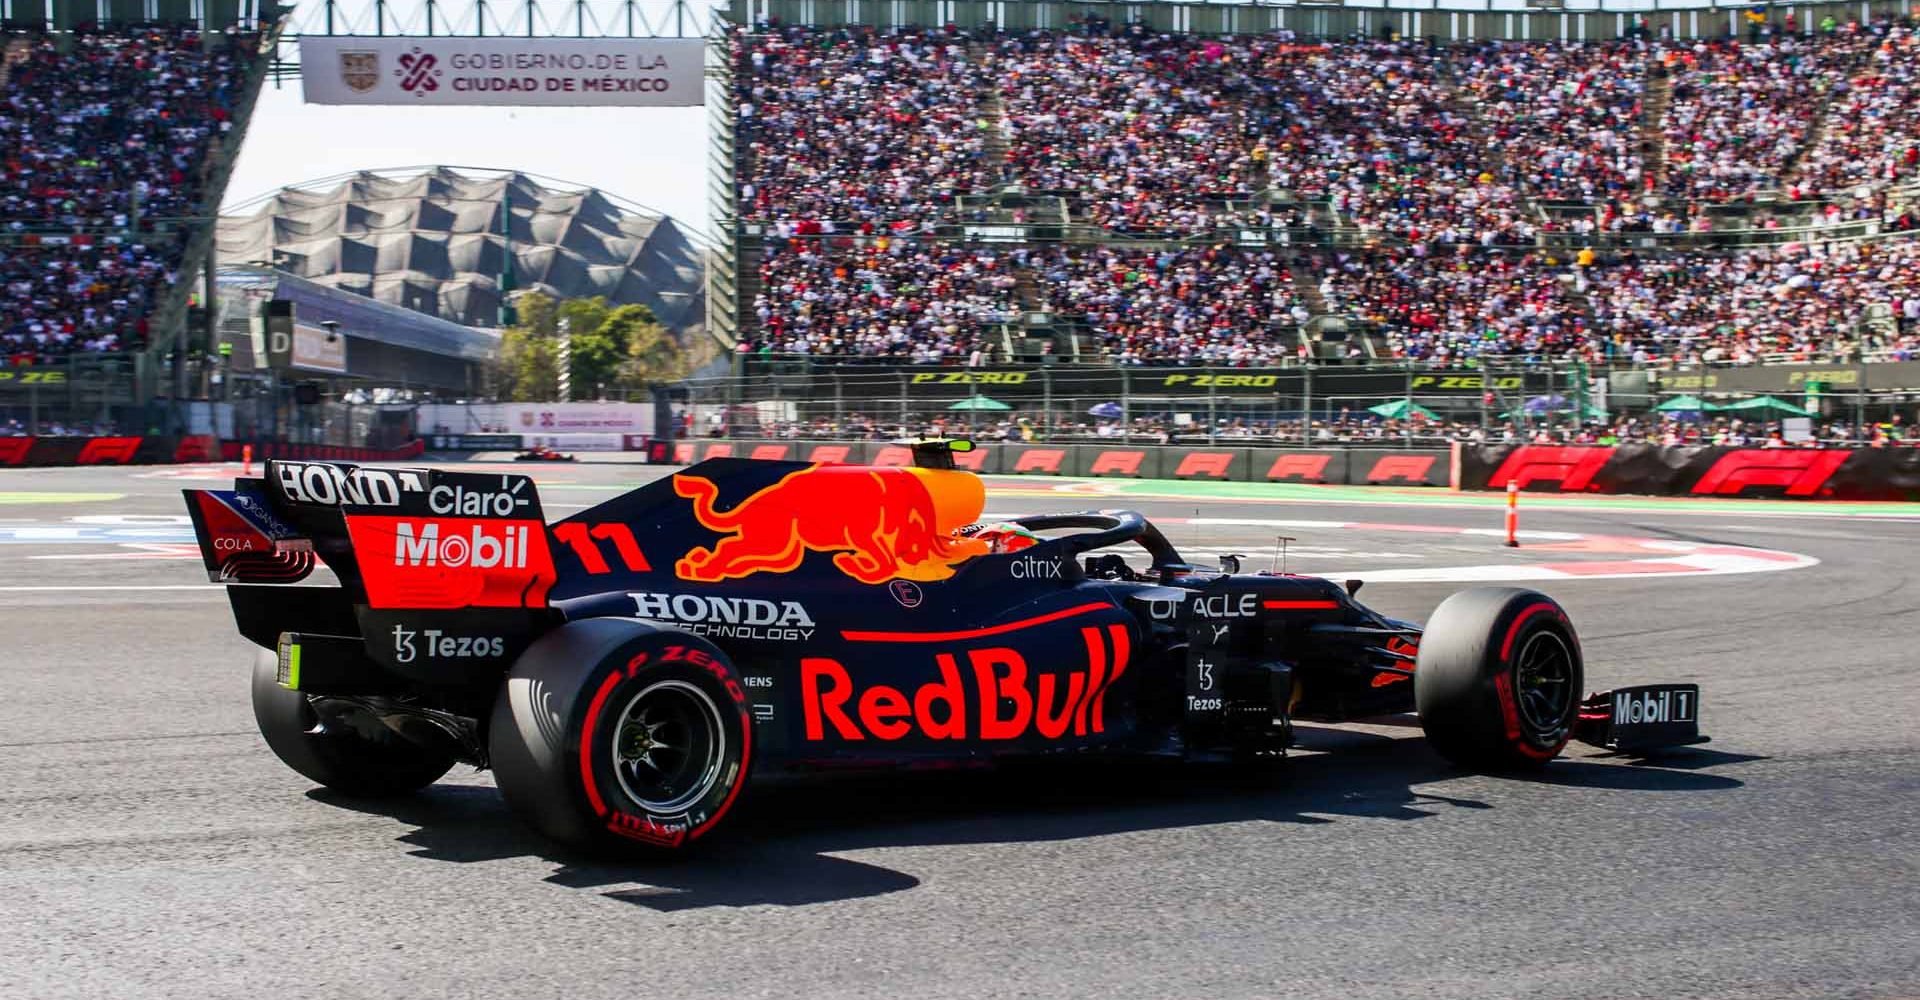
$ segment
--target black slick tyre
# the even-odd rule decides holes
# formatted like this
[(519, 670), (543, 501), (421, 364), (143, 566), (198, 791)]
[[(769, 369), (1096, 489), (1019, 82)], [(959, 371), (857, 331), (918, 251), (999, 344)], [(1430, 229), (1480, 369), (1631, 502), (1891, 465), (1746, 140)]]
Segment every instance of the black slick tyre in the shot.
[(1414, 679), (1416, 707), (1423, 730), (1434, 749), (1457, 765), (1478, 770), (1514, 770), (1540, 767), (1562, 751), (1576, 724), (1583, 681), (1583, 663), (1577, 636), (1564, 610), (1548, 596), (1526, 589), (1489, 587), (1464, 590), (1449, 597), (1434, 612), (1421, 639)]
[(410, 793), (433, 783), (456, 763), (445, 753), (409, 741), (396, 734), (373, 736), (350, 730), (315, 731), (319, 720), (303, 694), (277, 684), (277, 656), (272, 650), (259, 651), (251, 678), (251, 701), (258, 729), (270, 748), (290, 768), (313, 781), (347, 795), (363, 797), (384, 797)]
[(750, 709), (737, 673), (721, 651), (698, 636), (619, 619), (590, 619), (570, 623), (539, 638), (514, 664), (495, 703), (488, 737), (497, 786), (511, 808), (536, 831), (566, 846), (589, 851), (684, 848), (711, 831), (730, 810), (747, 779), (753, 750)]

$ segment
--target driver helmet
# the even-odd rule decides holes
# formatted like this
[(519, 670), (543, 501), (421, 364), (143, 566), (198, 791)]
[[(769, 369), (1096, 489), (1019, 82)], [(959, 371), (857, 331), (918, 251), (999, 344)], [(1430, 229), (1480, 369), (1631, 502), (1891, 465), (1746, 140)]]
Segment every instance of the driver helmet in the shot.
[(994, 554), (1010, 553), (1026, 549), (1038, 543), (1041, 538), (1021, 525), (1003, 522), (986, 526), (970, 534), (972, 538), (988, 543), (990, 552)]

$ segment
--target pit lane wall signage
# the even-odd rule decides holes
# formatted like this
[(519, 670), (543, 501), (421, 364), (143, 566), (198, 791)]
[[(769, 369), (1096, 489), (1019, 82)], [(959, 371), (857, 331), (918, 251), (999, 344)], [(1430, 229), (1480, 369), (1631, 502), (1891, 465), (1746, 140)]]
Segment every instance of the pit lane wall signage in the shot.
[(1811, 448), (1675, 447), (1641, 444), (1611, 446), (1456, 446), (1457, 478), (1463, 490), (1504, 490), (1509, 480), (1525, 491), (1569, 493), (1623, 493), (1661, 495), (1773, 497), (1814, 500), (1920, 500), (1920, 448)]
[(656, 107), (695, 106), (703, 104), (703, 41), (699, 39), (408, 37), (304, 37), (300, 41), (301, 74), (306, 102), (318, 104), (437, 106), (611, 106)]
[[(1450, 486), (1450, 453), (1445, 449), (1295, 449), (1223, 446), (1172, 446), (1077, 444), (1016, 444), (977, 442), (974, 451), (954, 455), (957, 466), (982, 474), (1306, 483), (1355, 485)], [(873, 442), (704, 439), (674, 443), (674, 462), (684, 464), (722, 457), (895, 466), (911, 465), (912, 457), (907, 446)]]

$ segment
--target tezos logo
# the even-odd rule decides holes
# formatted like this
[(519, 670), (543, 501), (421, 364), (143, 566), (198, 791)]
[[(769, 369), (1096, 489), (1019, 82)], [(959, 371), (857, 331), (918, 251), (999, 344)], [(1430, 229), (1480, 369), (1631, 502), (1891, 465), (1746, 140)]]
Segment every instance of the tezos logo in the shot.
[(394, 566), (430, 566), (514, 569), (527, 567), (528, 528), (504, 526), (498, 527), (483, 522), (471, 523), (469, 533), (441, 535), (441, 523), (430, 521), (418, 524), (402, 520), (397, 522), (395, 532)]
[[(505, 653), (504, 639), (499, 637), (448, 635), (437, 629), (428, 629), (418, 633), (423, 638), (427, 657), (444, 659), (500, 657)], [(403, 663), (412, 662), (417, 657), (413, 641), (415, 632), (397, 624), (393, 629), (395, 644), (395, 661)]]
[(918, 585), (909, 580), (894, 580), (889, 585), (889, 592), (895, 601), (903, 607), (910, 609), (918, 607), (923, 602), (924, 596)]

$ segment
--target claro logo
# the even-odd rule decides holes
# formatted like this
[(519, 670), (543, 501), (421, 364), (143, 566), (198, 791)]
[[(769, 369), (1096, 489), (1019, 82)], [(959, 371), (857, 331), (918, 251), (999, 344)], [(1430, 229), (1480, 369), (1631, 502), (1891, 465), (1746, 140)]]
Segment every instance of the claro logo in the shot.
[(442, 536), (442, 523), (431, 521), (419, 523), (402, 520), (395, 523), (393, 561), (395, 566), (429, 566), (515, 569), (527, 567), (527, 527), (496, 527), (483, 522), (469, 523), (465, 532), (455, 529)]
[(802, 658), (800, 670), (804, 732), (806, 740), (898, 740), (912, 735), (935, 740), (1016, 740), (1034, 735), (1048, 739), (1104, 733), (1103, 696), (1127, 669), (1130, 639), (1125, 625), (1081, 628), (1088, 659), (1084, 669), (1035, 672), (1019, 651), (1001, 646), (935, 654), (938, 677), (910, 691), (879, 683), (858, 689), (848, 669), (836, 660), (822, 657)]

